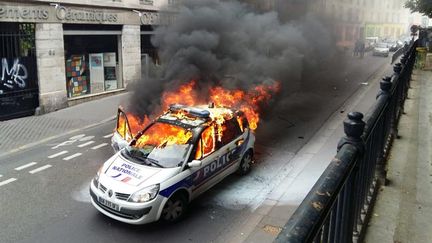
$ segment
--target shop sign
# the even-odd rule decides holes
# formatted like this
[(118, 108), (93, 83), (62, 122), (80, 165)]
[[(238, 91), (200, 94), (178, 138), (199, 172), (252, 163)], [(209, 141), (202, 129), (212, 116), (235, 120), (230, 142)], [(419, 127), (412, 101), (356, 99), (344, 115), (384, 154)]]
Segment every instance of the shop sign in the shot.
[[(130, 24), (153, 25), (169, 25), (175, 21), (175, 12), (139, 11), (116, 11), (100, 9), (96, 9), (73, 7), (65, 6), (56, 3), (51, 6), (47, 4), (46, 6), (40, 5), (41, 6), (23, 5), (17, 6), (12, 4), (4, 5), (0, 1), (0, 21), (34, 22), (61, 23), (79, 23), (102, 24)], [(138, 12), (139, 18), (137, 15), (133, 12)]]
[(39, 6), (35, 7), (31, 6), (14, 6), (0, 5), (0, 20), (40, 22), (53, 22), (76, 23), (107, 23), (116, 24), (119, 20), (119, 14), (106, 11), (90, 9), (82, 9), (66, 7), (56, 3), (55, 6)]
[(90, 10), (78, 10), (67, 8), (63, 6), (60, 6), (56, 8), (56, 18), (61, 21), (65, 21), (94, 22), (100, 23), (107, 22), (117, 22), (118, 18), (117, 14), (113, 13), (106, 13), (102, 11)]
[(175, 17), (175, 15), (171, 13), (150, 12), (141, 12), (140, 15), (140, 21), (142, 25), (167, 25), (173, 22)]
[(45, 9), (41, 8), (32, 8), (18, 7), (4, 6), (0, 6), (0, 19), (10, 19), (15, 20), (13, 19), (32, 20), (48, 20), (49, 16), (49, 11)]

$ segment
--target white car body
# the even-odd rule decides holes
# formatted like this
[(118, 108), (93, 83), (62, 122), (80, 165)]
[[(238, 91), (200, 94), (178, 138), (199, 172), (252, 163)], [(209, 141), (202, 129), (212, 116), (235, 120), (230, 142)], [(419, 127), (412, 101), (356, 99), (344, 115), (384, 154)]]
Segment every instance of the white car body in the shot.
[[(204, 145), (191, 144), (185, 156), (186, 160), (179, 166), (164, 168), (136, 163), (125, 155), (123, 138), (117, 134), (116, 143), (119, 147), (120, 151), (115, 154), (104, 163), (95, 179), (90, 183), (91, 200), (94, 207), (104, 214), (116, 220), (131, 224), (144, 224), (159, 220), (168, 199), (179, 193), (187, 196), (187, 203), (213, 186), (227, 176), (238, 170), (244, 157), (247, 153), (253, 154), (253, 150), (255, 139), (254, 133), (248, 128), (244, 127), (241, 134), (200, 160), (194, 159), (193, 152)], [(146, 202), (131, 202), (132, 195), (151, 187), (155, 192), (157, 185), (159, 186), (156, 197)], [(202, 132), (206, 129), (198, 125), (196, 129)], [(201, 142), (201, 134), (197, 134), (197, 140)]]
[(385, 57), (389, 56), (390, 49), (389, 48), (387, 44), (383, 43), (379, 43), (374, 47), (373, 51), (373, 55), (376, 56), (385, 56)]

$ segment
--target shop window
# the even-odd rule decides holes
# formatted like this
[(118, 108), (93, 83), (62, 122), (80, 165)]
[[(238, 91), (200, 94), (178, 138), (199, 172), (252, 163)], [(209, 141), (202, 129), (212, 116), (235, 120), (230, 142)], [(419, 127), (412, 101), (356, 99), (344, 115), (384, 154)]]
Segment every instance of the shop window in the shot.
[(151, 42), (152, 35), (153, 31), (153, 27), (148, 25), (142, 25), (141, 28), (141, 62), (142, 68), (141, 66), (142, 75), (141, 73), (142, 78), (160, 79), (162, 75), (162, 71), (160, 65), (160, 61), (157, 48), (155, 48)]
[(64, 35), (65, 47), (66, 73), (68, 98), (89, 94), (94, 94), (123, 88), (123, 84), (120, 73), (118, 49), (118, 40), (119, 36), (115, 35)]

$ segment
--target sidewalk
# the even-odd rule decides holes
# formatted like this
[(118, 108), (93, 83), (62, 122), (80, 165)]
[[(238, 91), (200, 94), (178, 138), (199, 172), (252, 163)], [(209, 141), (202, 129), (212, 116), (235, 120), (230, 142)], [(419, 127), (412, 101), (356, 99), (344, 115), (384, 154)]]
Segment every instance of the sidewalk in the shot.
[(21, 150), (31, 146), (74, 131), (106, 122), (106, 121), (114, 119), (117, 113), (117, 108), (120, 103), (128, 97), (127, 93), (120, 94), (104, 98), (83, 103), (57, 111), (39, 116), (35, 116), (27, 117), (0, 122), (0, 160), (3, 155)]
[(365, 242), (393, 242), (399, 243), (418, 242), (431, 242), (432, 236), (432, 115), (432, 71), (416, 71), (412, 78), (409, 96), (405, 103), (405, 113), (402, 117), (399, 124), (399, 131), (400, 139), (395, 140), (388, 163), (388, 173), (389, 185), (380, 190), (366, 234)]

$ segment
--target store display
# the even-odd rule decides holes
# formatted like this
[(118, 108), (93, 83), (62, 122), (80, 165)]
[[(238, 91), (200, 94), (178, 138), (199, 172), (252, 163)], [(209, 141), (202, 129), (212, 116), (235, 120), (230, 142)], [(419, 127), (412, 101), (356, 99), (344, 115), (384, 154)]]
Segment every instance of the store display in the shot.
[(105, 88), (104, 87), (104, 70), (103, 53), (91, 53), (93, 54), (89, 54), (90, 64), (90, 77), (91, 81), (90, 85), (92, 94), (103, 92)]
[(68, 97), (74, 97), (89, 93), (86, 71), (87, 68), (85, 55), (72, 55), (70, 59), (66, 60), (66, 71), (67, 83)]
[(106, 91), (118, 89), (117, 88), (116, 66), (116, 53), (114, 52), (107, 52), (109, 53), (104, 53), (103, 57), (104, 65), (104, 73), (105, 89)]

